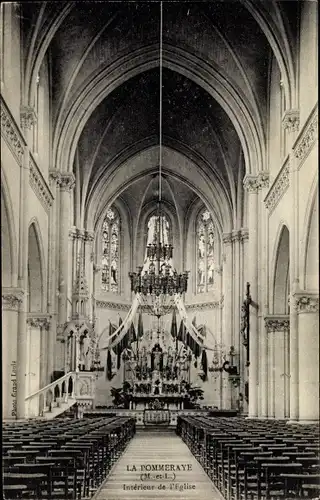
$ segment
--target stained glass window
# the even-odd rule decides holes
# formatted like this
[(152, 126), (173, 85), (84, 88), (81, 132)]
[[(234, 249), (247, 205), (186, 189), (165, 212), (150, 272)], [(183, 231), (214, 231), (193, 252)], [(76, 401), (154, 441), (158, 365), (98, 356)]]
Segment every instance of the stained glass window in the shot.
[(215, 232), (210, 212), (206, 209), (201, 212), (197, 220), (196, 228), (197, 242), (197, 293), (201, 293), (211, 291), (214, 285), (214, 248)]
[(120, 246), (119, 242), (120, 238), (120, 219), (118, 214), (114, 208), (110, 208), (108, 211), (102, 227), (102, 281), (101, 286), (103, 290), (118, 293), (119, 291), (119, 258)]
[(156, 244), (158, 235), (160, 236), (160, 242), (163, 244), (170, 244), (170, 227), (168, 219), (166, 215), (160, 215), (160, 217), (157, 215), (153, 215), (148, 219), (147, 228), (147, 244)]

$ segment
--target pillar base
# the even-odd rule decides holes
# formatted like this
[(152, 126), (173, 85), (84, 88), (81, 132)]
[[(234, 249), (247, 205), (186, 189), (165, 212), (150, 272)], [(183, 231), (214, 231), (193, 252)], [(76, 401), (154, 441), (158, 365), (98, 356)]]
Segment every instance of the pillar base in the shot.
[(314, 424), (319, 425), (319, 420), (313, 419), (309, 419), (311, 420), (290, 420), (286, 423), (288, 424), (299, 425), (307, 425)]

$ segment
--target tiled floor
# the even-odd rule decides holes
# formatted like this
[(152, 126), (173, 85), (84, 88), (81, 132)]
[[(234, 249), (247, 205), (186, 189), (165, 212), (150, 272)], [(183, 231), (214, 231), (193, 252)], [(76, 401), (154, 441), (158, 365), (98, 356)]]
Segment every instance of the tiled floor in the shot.
[(185, 500), (189, 499), (208, 500), (224, 500), (220, 494), (182, 440), (174, 433), (155, 433), (151, 432), (138, 432), (129, 444), (121, 458), (115, 465), (107, 479), (94, 496), (94, 500), (152, 500), (156, 499)]

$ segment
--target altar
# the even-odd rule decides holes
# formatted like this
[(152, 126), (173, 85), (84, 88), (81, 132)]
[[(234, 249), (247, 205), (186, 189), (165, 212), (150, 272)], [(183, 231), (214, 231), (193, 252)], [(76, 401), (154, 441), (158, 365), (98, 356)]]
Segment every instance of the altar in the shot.
[(132, 400), (130, 402), (130, 409), (135, 410), (180, 410), (184, 409), (184, 397), (180, 395), (165, 395), (161, 396), (151, 395), (147, 396), (135, 395), (137, 396), (132, 396)]
[(182, 410), (190, 381), (190, 367), (192, 360), (192, 353), (184, 344), (171, 336), (169, 332), (158, 329), (147, 332), (141, 340), (132, 343), (130, 349), (126, 349), (123, 356), (124, 366), (124, 380), (128, 391), (129, 407), (133, 410)]

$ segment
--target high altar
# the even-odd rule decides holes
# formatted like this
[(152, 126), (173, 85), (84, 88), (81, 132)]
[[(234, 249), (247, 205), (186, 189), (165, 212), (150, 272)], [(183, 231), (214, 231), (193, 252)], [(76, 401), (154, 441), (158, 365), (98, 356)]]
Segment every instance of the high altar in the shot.
[(139, 410), (150, 409), (165, 409), (174, 410), (183, 409), (187, 386), (190, 382), (190, 368), (193, 358), (191, 350), (178, 340), (172, 338), (171, 334), (160, 329), (145, 333), (142, 339), (132, 343), (130, 347), (123, 352), (124, 369), (124, 380), (131, 391), (130, 398), (130, 408)]

